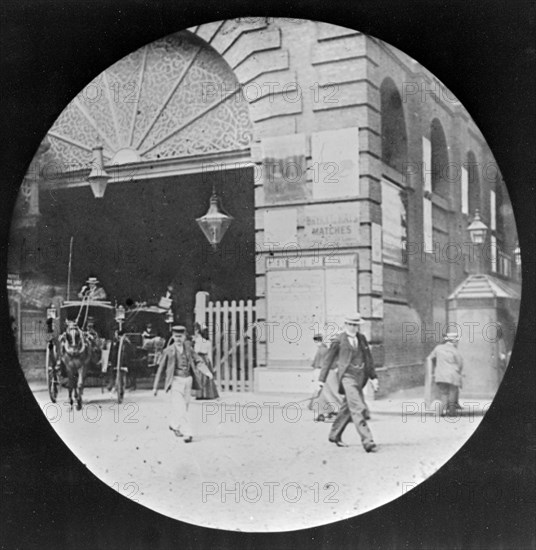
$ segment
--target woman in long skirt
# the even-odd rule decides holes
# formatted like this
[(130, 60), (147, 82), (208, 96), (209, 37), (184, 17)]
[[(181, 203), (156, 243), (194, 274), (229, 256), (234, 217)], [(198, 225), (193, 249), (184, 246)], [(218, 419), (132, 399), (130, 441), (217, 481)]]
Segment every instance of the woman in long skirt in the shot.
[[(206, 327), (201, 327), (198, 322), (194, 326), (194, 350), (205, 363), (215, 378), (215, 371), (213, 367), (211, 359), (212, 351), (212, 345), (209, 339), (208, 330)], [(201, 375), (201, 388), (196, 399), (217, 399), (219, 396), (214, 378), (210, 378), (207, 376)]]

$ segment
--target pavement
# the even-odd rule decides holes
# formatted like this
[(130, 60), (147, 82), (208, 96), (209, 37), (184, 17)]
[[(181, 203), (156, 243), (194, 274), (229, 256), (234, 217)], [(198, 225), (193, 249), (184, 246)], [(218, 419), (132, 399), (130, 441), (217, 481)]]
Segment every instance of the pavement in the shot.
[(309, 396), (305, 394), (284, 395), (251, 393), (226, 393), (217, 401), (191, 401), (190, 416), (194, 431), (194, 441), (188, 444), (168, 430), (171, 423), (169, 395), (162, 391), (155, 397), (149, 389), (128, 390), (121, 405), (99, 388), (85, 388), (83, 411), (73, 410), (68, 406), (66, 389), (62, 389), (56, 404), (51, 403), (46, 388), (41, 384), (31, 386), (36, 400), (57, 434), (78, 458), (103, 483), (103, 492), (111, 490), (167, 516), (201, 526), (242, 531), (286, 531), (321, 525), (363, 513), (397, 498), (432, 474), (453, 456), (472, 434), (482, 418), (481, 413), (448, 420), (418, 409), (424, 402), (419, 388), (368, 402), (371, 413), (370, 428), (378, 445), (378, 452), (371, 454), (364, 452), (355, 429), (350, 425), (342, 437), (348, 448), (340, 448), (328, 442), (330, 423), (313, 422), (313, 412), (307, 409)]

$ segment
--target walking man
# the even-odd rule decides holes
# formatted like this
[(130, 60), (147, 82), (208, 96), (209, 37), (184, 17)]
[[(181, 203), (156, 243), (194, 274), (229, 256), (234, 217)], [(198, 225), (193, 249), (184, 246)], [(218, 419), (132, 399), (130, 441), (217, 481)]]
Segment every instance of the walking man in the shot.
[(426, 360), (431, 362), (432, 368), (432, 379), (436, 384), (439, 390), (441, 402), (441, 416), (456, 416), (458, 407), (458, 399), (459, 389), (462, 385), (462, 378), (463, 360), (457, 348), (457, 344), (459, 337), (457, 332), (447, 332), (444, 336), (444, 342), (437, 345)]
[(375, 391), (379, 390), (379, 385), (373, 362), (372, 354), (365, 336), (358, 332), (359, 325), (363, 323), (362, 316), (358, 313), (345, 319), (345, 331), (334, 338), (326, 355), (319, 380), (323, 386), (329, 372), (333, 368), (338, 368), (338, 392), (344, 395), (343, 401), (329, 435), (329, 441), (340, 447), (346, 447), (341, 438), (346, 426), (353, 421), (366, 452), (375, 452), (377, 448), (370, 430), (366, 421), (368, 417), (368, 409), (363, 396), (363, 389), (370, 377)]
[(198, 369), (207, 376), (212, 377), (212, 374), (193, 350), (190, 343), (186, 339), (186, 328), (181, 325), (172, 327), (173, 343), (163, 351), (154, 383), (153, 392), (156, 397), (158, 390), (158, 385), (161, 374), (165, 369), (165, 391), (170, 393), (171, 410), (173, 417), (173, 423), (169, 427), (177, 437), (184, 437), (184, 442), (189, 443), (193, 438), (188, 412), (192, 389), (200, 389), (198, 378)]

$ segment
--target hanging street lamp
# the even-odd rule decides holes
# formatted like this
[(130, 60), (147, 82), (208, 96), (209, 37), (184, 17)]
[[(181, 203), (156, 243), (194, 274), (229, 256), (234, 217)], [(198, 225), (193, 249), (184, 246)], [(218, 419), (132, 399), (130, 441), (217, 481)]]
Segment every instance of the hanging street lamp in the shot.
[(224, 213), (220, 205), (219, 197), (217, 195), (214, 188), (210, 199), (209, 208), (206, 214), (196, 220), (208, 241), (212, 246), (215, 249), (222, 239), (234, 218)]
[(109, 174), (105, 171), (103, 161), (103, 146), (97, 146), (92, 149), (93, 155), (91, 166), (91, 171), (87, 179), (91, 187), (94, 197), (98, 199), (103, 197), (110, 178)]

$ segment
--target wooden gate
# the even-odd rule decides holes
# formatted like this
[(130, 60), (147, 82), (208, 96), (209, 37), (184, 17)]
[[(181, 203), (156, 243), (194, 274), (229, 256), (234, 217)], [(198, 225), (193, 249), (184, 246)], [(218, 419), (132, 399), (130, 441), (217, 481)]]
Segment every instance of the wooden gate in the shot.
[(252, 300), (214, 302), (210, 301), (208, 293), (199, 291), (196, 296), (195, 321), (208, 327), (212, 348), (212, 359), (216, 374), (216, 382), (221, 391), (254, 391), (253, 375), (256, 362), (255, 306)]

